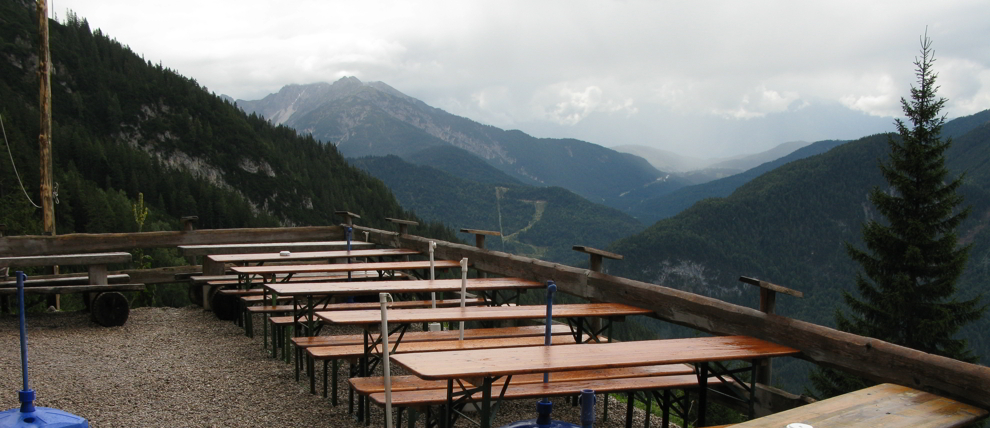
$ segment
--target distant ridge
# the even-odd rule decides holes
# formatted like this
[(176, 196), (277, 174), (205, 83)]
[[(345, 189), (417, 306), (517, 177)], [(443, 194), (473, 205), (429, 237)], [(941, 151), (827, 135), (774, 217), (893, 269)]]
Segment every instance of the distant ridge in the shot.
[(237, 105), (248, 112), (254, 112), (276, 123), (284, 124), (324, 142), (334, 143), (346, 157), (381, 156), (392, 154), (406, 156), (434, 146), (452, 146), (465, 150), (519, 181), (532, 185), (564, 187), (592, 201), (612, 206), (619, 204), (619, 194), (655, 181), (666, 174), (659, 171), (642, 158), (579, 140), (536, 138), (517, 130), (504, 130), (472, 121), (429, 106), (381, 82), (364, 83), (353, 77), (345, 77), (331, 84), (290, 85), (260, 100), (252, 101), (238, 100)]

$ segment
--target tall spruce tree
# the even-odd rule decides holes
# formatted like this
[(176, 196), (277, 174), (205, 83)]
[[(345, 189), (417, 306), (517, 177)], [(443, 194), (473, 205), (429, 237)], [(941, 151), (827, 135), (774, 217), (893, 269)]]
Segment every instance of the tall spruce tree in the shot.
[[(947, 181), (949, 172), (945, 164), (944, 154), (952, 139), (941, 140), (940, 132), (946, 116), (939, 114), (947, 99), (938, 97), (931, 40), (927, 36), (921, 37), (921, 55), (915, 61), (918, 87), (911, 87), (911, 101), (901, 99), (902, 108), (911, 126), (899, 119), (895, 121), (900, 136), (887, 139), (890, 149), (889, 162), (879, 164), (890, 189), (874, 188), (868, 197), (886, 222), (872, 220), (863, 225), (862, 235), (867, 251), (846, 243), (847, 252), (862, 268), (855, 281), (860, 298), (844, 290), (843, 297), (849, 312), (848, 316), (839, 308), (836, 312), (837, 327), (841, 330), (886, 341), (930, 353), (970, 362), (976, 361), (965, 340), (954, 338), (962, 326), (981, 317), (986, 307), (980, 304), (980, 296), (962, 302), (955, 297), (955, 284), (965, 268), (971, 247), (959, 245), (955, 229), (969, 213), (969, 208), (958, 209), (964, 198), (956, 192), (962, 182), (963, 176)], [(826, 397), (868, 386), (868, 380), (852, 377), (831, 369), (820, 369), (811, 376), (816, 389)]]

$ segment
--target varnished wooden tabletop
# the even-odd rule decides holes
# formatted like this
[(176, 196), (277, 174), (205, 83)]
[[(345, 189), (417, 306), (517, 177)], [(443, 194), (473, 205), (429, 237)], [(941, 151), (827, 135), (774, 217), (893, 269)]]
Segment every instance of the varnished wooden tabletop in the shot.
[(793, 423), (802, 423), (817, 428), (849, 428), (874, 427), (897, 428), (942, 428), (966, 426), (987, 416), (988, 411), (933, 394), (894, 384), (881, 384), (875, 386), (806, 405), (732, 426), (734, 428), (767, 427), (784, 427)]
[[(410, 309), (396, 309), (388, 312), (388, 322), (398, 324), (404, 323), (507, 320), (520, 319), (540, 319), (546, 317), (546, 305), (521, 305), (519, 306), (492, 306)], [(561, 318), (590, 317), (609, 317), (650, 314), (652, 311), (622, 304), (612, 303), (590, 303), (588, 304), (559, 304), (553, 306), (553, 316)], [(363, 310), (359, 311), (332, 311), (316, 312), (317, 317), (328, 322), (346, 324), (372, 324), (381, 322), (381, 314), (379, 310)]]
[[(453, 292), (458, 292), (461, 288), (461, 279), (442, 279), (440, 280), (395, 280), (360, 282), (346, 282), (342, 281), (330, 282), (298, 283), (278, 283), (266, 284), (265, 288), (274, 293), (287, 296), (297, 296), (339, 294), (349, 295), (387, 293)], [(541, 288), (546, 287), (544, 283), (516, 278), (468, 278), (466, 287), (468, 291), (485, 291)]]
[(797, 355), (800, 350), (745, 336), (713, 337), (570, 345), (530, 348), (506, 348), (498, 352), (480, 351), (453, 351), (433, 353), (415, 353), (395, 355), (391, 360), (424, 379), (457, 379), (585, 369), (614, 368), (648, 365), (721, 361)]
[(255, 253), (249, 254), (220, 254), (206, 256), (215, 262), (222, 263), (247, 263), (277, 261), (314, 260), (354, 257), (379, 257), (413, 255), (421, 254), (419, 251), (406, 249), (397, 249), (385, 248), (383, 249), (363, 249), (347, 251), (320, 251), (290, 252), (286, 255), (282, 255), (278, 252)]
[[(285, 274), (327, 272), (368, 271), (402, 270), (413, 269), (427, 269), (431, 266), (429, 261), (396, 261), (394, 262), (374, 262), (352, 263), (320, 264), (294, 265), (260, 266), (236, 266), (231, 268), (236, 274)], [(436, 268), (455, 268), (460, 267), (459, 261), (444, 260), (438, 260), (434, 262)]]

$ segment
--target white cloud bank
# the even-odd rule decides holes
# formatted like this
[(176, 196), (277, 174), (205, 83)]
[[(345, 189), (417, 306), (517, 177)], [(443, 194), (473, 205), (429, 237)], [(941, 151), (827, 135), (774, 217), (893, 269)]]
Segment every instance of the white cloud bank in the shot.
[[(216, 92), (256, 100), (286, 84), (331, 81), (350, 74), (366, 81), (380, 80), (431, 105), (496, 126), (521, 129), (541, 136), (572, 136), (605, 145), (646, 144), (689, 154), (721, 155), (760, 150), (789, 139), (814, 139), (822, 134), (811, 127), (781, 126), (811, 111), (832, 113), (818, 120), (829, 123), (835, 138), (854, 138), (848, 133), (884, 131), (900, 112), (899, 98), (908, 95), (919, 36), (927, 30), (934, 43), (942, 95), (950, 99), (946, 112), (953, 118), (990, 108), (990, 26), (986, 25), (990, 4), (984, 0), (914, 1), (874, 1), (844, 0), (824, 2), (754, 1), (661, 2), (641, 0), (520, 1), (516, 0), (438, 1), (301, 1), (237, 0), (145, 2), (118, 0), (59, 0), (51, 7), (62, 15), (68, 8), (139, 53), (191, 77)], [(881, 119), (855, 126), (833, 106)]]

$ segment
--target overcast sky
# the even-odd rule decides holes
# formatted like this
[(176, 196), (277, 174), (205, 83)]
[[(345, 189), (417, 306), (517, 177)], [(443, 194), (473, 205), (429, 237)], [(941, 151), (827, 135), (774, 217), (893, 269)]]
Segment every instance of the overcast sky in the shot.
[(108, 0), (50, 0), (50, 8), (63, 22), (68, 9), (146, 58), (197, 80), (214, 92), (240, 99), (259, 99), (285, 85), (332, 81), (352, 75), (364, 81), (381, 81), (428, 104), (480, 122), (544, 137), (574, 137), (606, 146), (641, 144), (705, 158), (755, 152), (792, 140), (850, 139), (893, 129), (892, 118), (901, 116), (899, 98), (908, 96), (920, 37), (926, 31), (934, 43), (941, 95), (949, 99), (945, 112), (951, 118), (990, 109), (990, 2), (985, 0), (897, 1), (575, 1), (478, 1), (180, 0), (158, 1)]

